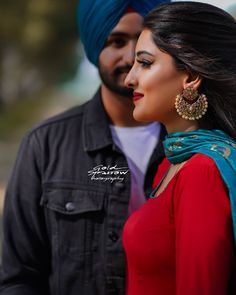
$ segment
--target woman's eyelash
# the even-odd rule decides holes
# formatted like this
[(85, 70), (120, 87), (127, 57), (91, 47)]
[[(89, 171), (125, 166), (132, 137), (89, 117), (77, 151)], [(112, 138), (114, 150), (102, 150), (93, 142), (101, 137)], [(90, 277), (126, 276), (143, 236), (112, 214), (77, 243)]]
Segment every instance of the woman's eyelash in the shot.
[(141, 64), (142, 67), (147, 68), (151, 66), (152, 64), (152, 62), (145, 60), (141, 60), (137, 59), (136, 61), (140, 64)]

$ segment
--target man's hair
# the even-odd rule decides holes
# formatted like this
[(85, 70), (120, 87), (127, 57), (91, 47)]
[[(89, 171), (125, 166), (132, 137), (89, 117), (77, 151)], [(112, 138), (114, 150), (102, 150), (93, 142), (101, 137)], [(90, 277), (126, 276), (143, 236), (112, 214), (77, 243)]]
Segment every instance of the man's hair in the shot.
[(159, 49), (169, 54), (174, 58), (178, 70), (185, 70), (193, 74), (197, 74), (203, 78), (199, 91), (207, 96), (209, 105), (207, 112), (199, 122), (200, 128), (213, 129), (221, 129), (236, 139), (236, 36), (236, 23), (233, 17), (223, 10), (211, 5), (197, 2), (175, 2), (161, 5), (148, 14), (144, 21), (144, 27), (151, 31), (153, 40)]

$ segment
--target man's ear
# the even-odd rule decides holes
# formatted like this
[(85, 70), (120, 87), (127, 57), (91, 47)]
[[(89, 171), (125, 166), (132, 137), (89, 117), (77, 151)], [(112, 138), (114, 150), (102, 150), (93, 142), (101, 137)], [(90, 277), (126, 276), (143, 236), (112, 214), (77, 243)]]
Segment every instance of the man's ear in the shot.
[(185, 89), (189, 87), (193, 88), (197, 90), (200, 86), (202, 82), (202, 77), (200, 75), (196, 74), (188, 73), (188, 74), (185, 79), (184, 82), (184, 89)]

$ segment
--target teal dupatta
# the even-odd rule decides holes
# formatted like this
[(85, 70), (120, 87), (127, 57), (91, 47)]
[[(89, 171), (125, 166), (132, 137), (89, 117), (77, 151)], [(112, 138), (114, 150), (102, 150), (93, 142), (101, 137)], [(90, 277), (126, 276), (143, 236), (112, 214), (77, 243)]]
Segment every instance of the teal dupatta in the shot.
[(231, 205), (233, 225), (234, 237), (236, 243), (236, 141), (222, 131), (218, 130), (206, 130), (201, 129), (191, 132), (179, 132), (170, 134), (166, 136), (164, 143), (165, 154), (169, 161), (173, 164), (179, 163), (187, 160), (193, 155), (197, 153), (201, 153), (208, 156), (214, 160), (227, 187)]

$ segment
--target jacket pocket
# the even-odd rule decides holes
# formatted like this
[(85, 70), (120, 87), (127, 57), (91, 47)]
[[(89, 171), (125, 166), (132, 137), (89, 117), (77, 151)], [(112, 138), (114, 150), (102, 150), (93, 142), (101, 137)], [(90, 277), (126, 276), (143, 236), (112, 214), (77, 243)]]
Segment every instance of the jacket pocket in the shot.
[(93, 191), (76, 189), (66, 188), (50, 188), (45, 190), (41, 199), (41, 205), (46, 207), (49, 209), (64, 215), (73, 215), (86, 213), (100, 211), (103, 209), (104, 199), (104, 193)]
[(89, 190), (83, 190), (75, 188), (54, 188), (53, 187), (45, 189), (41, 199), (41, 206), (43, 206), (45, 211), (47, 226), (50, 230), (49, 233), (53, 250), (57, 251), (57, 256), (62, 260), (70, 257), (81, 262), (81, 257), (86, 257), (86, 255), (97, 250), (99, 245), (99, 241), (104, 232), (104, 224), (103, 220), (105, 215), (104, 208), (105, 193)]
[[(52, 264), (52, 273), (56, 274), (55, 284), (59, 290), (63, 290), (63, 286), (70, 285), (70, 281), (74, 281), (79, 290), (83, 290), (84, 287), (91, 279), (96, 277), (97, 271), (96, 267), (101, 263), (103, 255), (102, 256), (104, 241), (104, 218), (105, 214), (104, 207), (104, 203), (106, 194), (98, 191), (86, 190), (68, 187), (51, 187), (45, 189), (41, 199), (41, 205), (44, 209), (47, 226), (51, 242)], [(59, 292), (62, 294), (65, 294), (64, 290)], [(58, 284), (58, 282), (64, 282)]]

